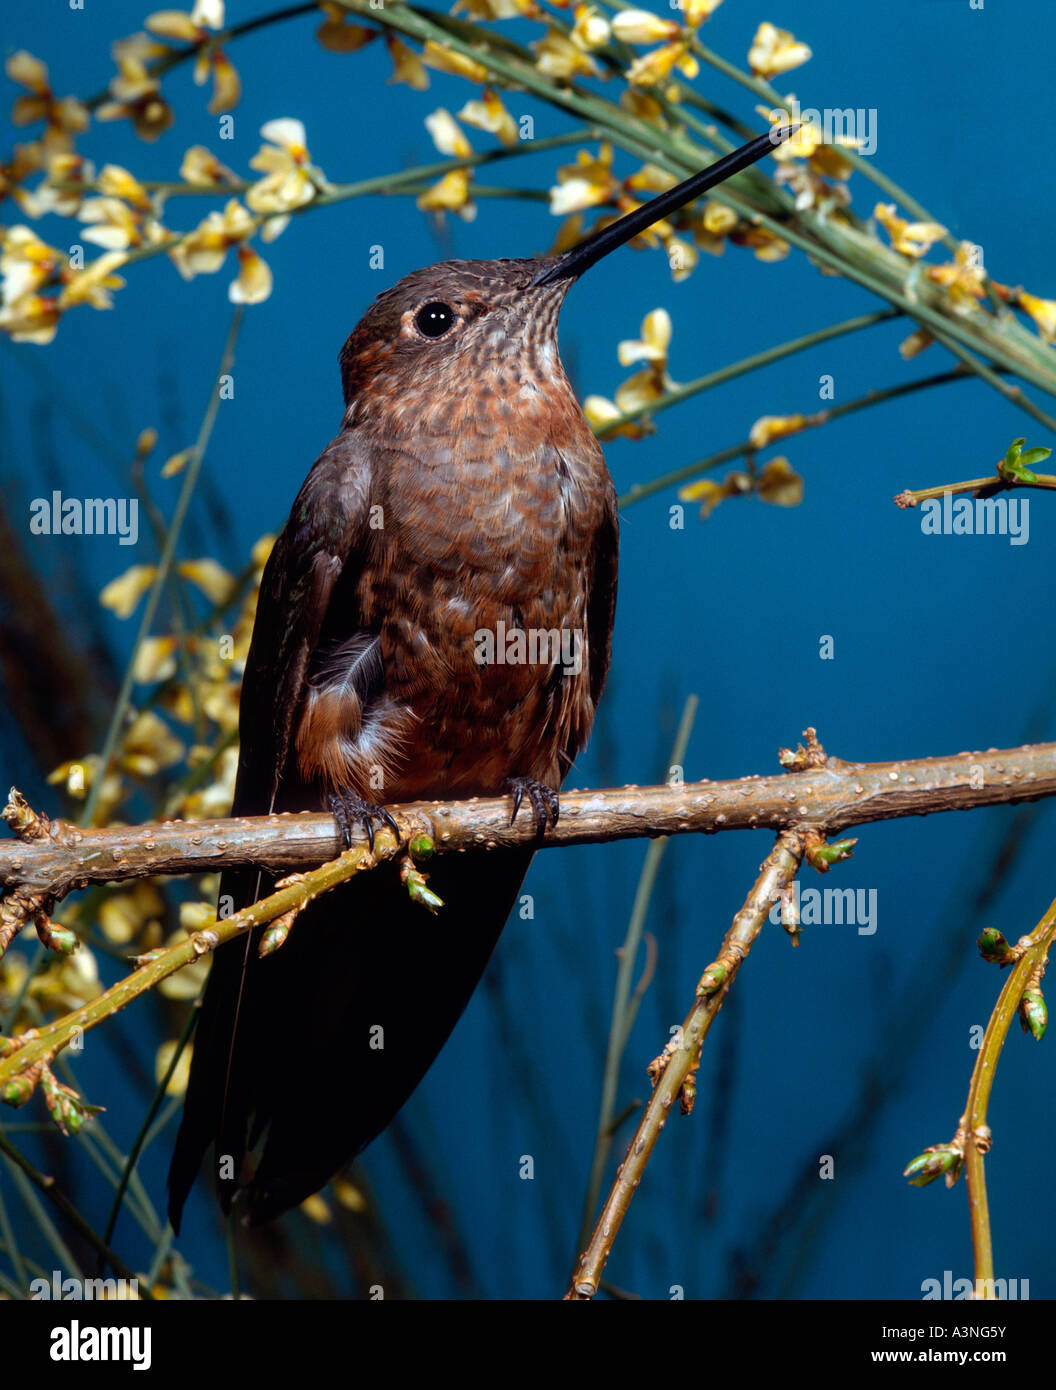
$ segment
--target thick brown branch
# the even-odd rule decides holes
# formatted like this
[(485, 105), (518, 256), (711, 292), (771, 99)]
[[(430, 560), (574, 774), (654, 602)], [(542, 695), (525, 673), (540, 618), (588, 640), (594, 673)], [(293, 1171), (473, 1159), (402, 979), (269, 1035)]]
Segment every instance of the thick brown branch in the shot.
[[(546, 834), (544, 847), (639, 837), (734, 830), (812, 827), (828, 834), (880, 820), (1036, 800), (1056, 794), (1056, 743), (886, 763), (853, 763), (822, 755), (819, 765), (766, 777), (562, 793), (560, 823)], [(200, 873), (251, 863), (281, 873), (311, 867), (336, 856), (342, 848), (330, 814), (306, 814), (156, 824), (86, 831), (60, 821), (50, 822), (41, 838), (0, 844), (0, 883), (8, 894), (13, 890), (60, 899), (76, 887), (153, 875)], [(509, 797), (450, 803), (430, 802), (391, 807), (407, 838), (421, 832), (434, 840), (438, 852), (529, 843), (535, 834), (533, 821), (523, 814), (511, 826)]]

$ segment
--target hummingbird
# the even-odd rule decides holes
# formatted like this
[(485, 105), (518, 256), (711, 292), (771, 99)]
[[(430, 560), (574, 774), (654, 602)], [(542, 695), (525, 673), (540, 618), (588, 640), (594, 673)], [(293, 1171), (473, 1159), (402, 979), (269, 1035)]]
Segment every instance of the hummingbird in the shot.
[[(218, 947), (200, 1008), (184, 1109), (169, 1172), (169, 1214), (174, 1230), (211, 1142), (219, 1204), (256, 1226), (313, 1195), (387, 1126), (423, 1078), (460, 1018), (489, 960), (542, 836), (559, 819), (559, 789), (589, 735), (610, 663), (617, 584), (617, 496), (601, 452), (562, 367), (557, 344), (558, 313), (569, 288), (597, 261), (684, 205), (771, 152), (793, 129), (778, 126), (558, 254), (521, 259), (451, 260), (414, 271), (375, 298), (339, 353), (345, 406), (340, 431), (312, 466), (264, 568), (240, 698), (240, 751), (232, 816), (330, 809), (346, 846), (359, 826), (372, 844), (376, 825), (399, 830), (383, 803), (510, 794), (514, 820), (524, 804), (536, 821), (535, 843), (470, 855), (439, 855), (429, 885), (445, 905), (435, 918), (411, 900), (391, 860), (318, 898), (300, 914), (281, 952), (261, 958), (258, 931)], [(227, 916), (273, 891), (274, 877), (251, 866), (222, 874), (219, 910)]]

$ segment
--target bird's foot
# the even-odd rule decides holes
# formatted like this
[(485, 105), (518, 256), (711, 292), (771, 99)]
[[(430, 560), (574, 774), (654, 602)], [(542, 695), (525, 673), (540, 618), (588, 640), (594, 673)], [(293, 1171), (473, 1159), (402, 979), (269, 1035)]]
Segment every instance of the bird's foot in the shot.
[(401, 833), (396, 821), (384, 807), (364, 799), (353, 791), (347, 789), (328, 793), (327, 804), (337, 823), (344, 840), (346, 849), (350, 848), (352, 843), (351, 829), (355, 823), (365, 831), (370, 851), (374, 850), (375, 823), (389, 826), (399, 842)]
[(542, 840), (548, 827), (557, 826), (559, 815), (559, 793), (546, 784), (532, 778), (516, 776), (505, 779), (502, 785), (502, 790), (512, 793), (514, 801), (511, 824), (515, 821), (523, 799), (527, 797), (535, 814), (538, 840)]

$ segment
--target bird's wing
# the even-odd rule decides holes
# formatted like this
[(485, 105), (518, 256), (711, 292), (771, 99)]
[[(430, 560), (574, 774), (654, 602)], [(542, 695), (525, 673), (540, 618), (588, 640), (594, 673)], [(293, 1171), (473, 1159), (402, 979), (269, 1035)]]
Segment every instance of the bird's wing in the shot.
[[(283, 809), (310, 809), (311, 794), (291, 772), (285, 787), (279, 784), (292, 763), (289, 756), (309, 669), (336, 586), (352, 589), (364, 562), (371, 477), (369, 446), (348, 430), (334, 440), (315, 463), (272, 550), (261, 581), (253, 637), (243, 681), (240, 710), (240, 757), (232, 815), (260, 815), (274, 809), (281, 794)], [(178, 1230), (181, 1211), (210, 1141), (217, 1140), (217, 1151), (232, 1155), (237, 1177), (252, 1101), (244, 1072), (249, 1060), (241, 1054), (258, 1039), (241, 1039), (246, 1047), (233, 1046), (241, 1001), (253, 993), (256, 956), (248, 939), (229, 942), (217, 950), (200, 1011), (184, 1112), (169, 1171), (170, 1217)], [(253, 868), (225, 872), (220, 883), (220, 910), (227, 916), (271, 891), (271, 879)], [(346, 613), (349, 628), (356, 628), (356, 614)]]
[[(240, 711), (240, 757), (233, 814), (262, 814), (273, 807), (287, 763), (312, 657), (319, 642), (335, 587), (340, 579), (343, 593), (352, 590), (363, 563), (372, 470), (369, 448), (354, 431), (345, 431), (328, 446), (311, 470), (294, 503), (288, 521), (276, 541), (262, 577), (253, 636), (242, 687)], [(342, 616), (347, 632), (356, 629), (356, 615), (348, 610)]]

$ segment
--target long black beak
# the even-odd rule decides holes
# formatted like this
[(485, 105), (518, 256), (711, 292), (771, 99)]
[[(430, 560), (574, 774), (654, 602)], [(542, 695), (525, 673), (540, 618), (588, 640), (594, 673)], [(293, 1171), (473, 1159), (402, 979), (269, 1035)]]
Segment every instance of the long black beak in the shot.
[(798, 125), (776, 127), (729, 154), (606, 227), (556, 259), (537, 274), (532, 283), (537, 287), (577, 278), (605, 256), (684, 205), (758, 161), (798, 130)]

